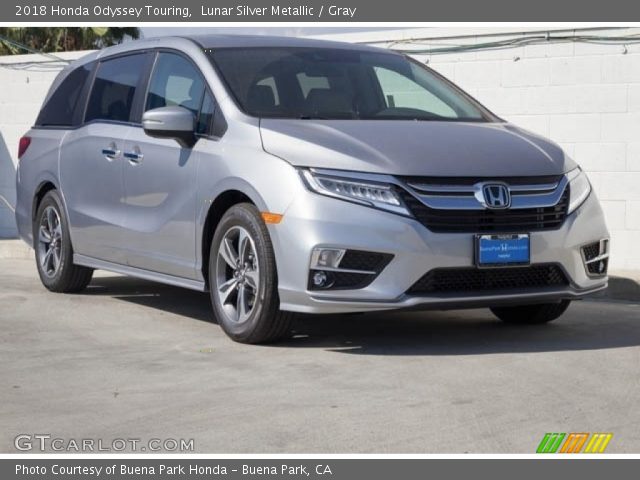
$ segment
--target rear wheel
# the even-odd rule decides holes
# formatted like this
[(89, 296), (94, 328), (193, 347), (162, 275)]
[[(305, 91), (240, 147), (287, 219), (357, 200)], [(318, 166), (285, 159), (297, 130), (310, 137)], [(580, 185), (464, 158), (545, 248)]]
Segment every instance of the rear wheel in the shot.
[(572, 301), (569, 300), (563, 300), (556, 303), (527, 305), (507, 307), (495, 307), (490, 310), (501, 320), (506, 323), (517, 324), (540, 324), (547, 323), (556, 319), (562, 315), (567, 309)]
[(215, 231), (211, 246), (209, 261), (209, 277), (211, 301), (216, 318), (226, 334), (234, 340), (243, 343), (265, 343), (278, 340), (289, 333), (293, 314), (279, 310), (279, 300), (277, 290), (277, 275), (273, 248), (265, 225), (256, 207), (246, 202), (232, 207), (225, 213)]
[(38, 208), (34, 225), (34, 249), (39, 276), (44, 286), (51, 291), (69, 293), (82, 291), (92, 279), (93, 270), (89, 268), (73, 265), (73, 252), (68, 225), (61, 199), (57, 191), (53, 190), (45, 194)]

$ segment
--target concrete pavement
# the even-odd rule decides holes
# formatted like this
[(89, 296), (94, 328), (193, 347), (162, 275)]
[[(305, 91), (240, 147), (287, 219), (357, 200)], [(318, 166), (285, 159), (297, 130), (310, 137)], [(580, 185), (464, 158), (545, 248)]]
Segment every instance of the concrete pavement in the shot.
[(586, 301), (575, 303), (561, 319), (547, 326), (514, 327), (501, 324), (486, 309), (457, 312), (395, 313), (300, 318), (294, 339), (272, 346), (244, 346), (229, 341), (211, 319), (207, 295), (101, 272), (83, 295), (60, 295), (47, 292), (40, 284), (33, 260), (0, 259), (0, 453), (13, 452), (16, 435), (46, 433), (65, 439), (103, 439), (107, 445), (115, 438), (193, 438), (196, 453), (403, 453), (464, 452), (533, 453), (545, 432), (613, 432), (608, 453), (640, 452), (640, 303)]

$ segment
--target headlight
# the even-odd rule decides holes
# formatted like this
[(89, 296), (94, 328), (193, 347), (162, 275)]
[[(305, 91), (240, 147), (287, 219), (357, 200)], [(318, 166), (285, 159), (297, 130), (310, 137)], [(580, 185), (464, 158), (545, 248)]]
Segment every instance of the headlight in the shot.
[(410, 215), (403, 203), (391, 184), (380, 182), (372, 182), (368, 180), (363, 180), (347, 178), (320, 173), (307, 170), (301, 170), (302, 177), (310, 190), (320, 194), (358, 203), (364, 205), (389, 211), (405, 215)]
[(570, 195), (568, 210), (568, 214), (570, 214), (578, 208), (588, 197), (591, 191), (591, 186), (586, 174), (578, 167), (567, 174), (567, 177), (569, 181)]

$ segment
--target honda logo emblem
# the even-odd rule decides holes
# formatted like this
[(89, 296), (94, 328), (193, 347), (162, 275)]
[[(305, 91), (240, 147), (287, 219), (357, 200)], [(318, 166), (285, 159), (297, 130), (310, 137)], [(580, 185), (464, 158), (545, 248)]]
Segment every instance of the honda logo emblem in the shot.
[(486, 207), (493, 209), (502, 209), (509, 208), (511, 201), (509, 189), (505, 184), (484, 184), (482, 187), (482, 191)]

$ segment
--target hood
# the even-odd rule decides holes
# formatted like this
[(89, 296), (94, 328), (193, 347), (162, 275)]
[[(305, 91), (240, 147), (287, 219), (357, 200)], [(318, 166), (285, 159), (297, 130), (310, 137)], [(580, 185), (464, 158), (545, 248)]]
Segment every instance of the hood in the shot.
[(475, 123), (398, 120), (319, 120), (261, 119), (260, 126), (263, 146), (266, 151), (283, 159), (295, 166), (334, 169), (406, 176), (526, 176), (559, 175), (575, 167), (575, 163), (565, 156), (561, 148), (548, 140), (507, 123)]

